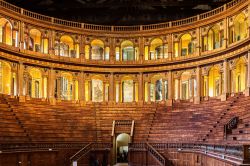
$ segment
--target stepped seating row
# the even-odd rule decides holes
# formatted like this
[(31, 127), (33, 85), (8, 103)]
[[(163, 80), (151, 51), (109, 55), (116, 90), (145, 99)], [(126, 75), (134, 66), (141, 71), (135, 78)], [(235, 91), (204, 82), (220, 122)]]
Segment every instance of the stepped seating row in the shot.
[(166, 111), (165, 112), (166, 108), (158, 109), (153, 121), (148, 137), (148, 141), (151, 142), (165, 143), (168, 142), (191, 142), (202, 141), (202, 137), (206, 135), (209, 130), (216, 122), (216, 118), (218, 118), (222, 115), (224, 111), (231, 107), (237, 97), (231, 97), (226, 101), (221, 101), (216, 99), (212, 99), (208, 101), (204, 101), (197, 105), (192, 103), (184, 102), (174, 103), (174, 104), (170, 111)]
[(240, 116), (240, 122), (237, 128), (233, 130), (232, 134), (227, 136), (226, 142), (231, 143), (249, 143), (250, 139), (250, 115), (248, 108), (250, 105), (250, 97), (246, 97), (241, 94), (229, 97), (228, 101), (221, 101), (217, 99), (211, 99), (207, 101), (202, 101), (199, 105), (184, 101), (174, 103), (172, 107), (160, 106), (148, 106), (119, 108), (94, 105), (83, 107), (78, 104), (66, 101), (62, 101), (56, 105), (49, 105), (48, 101), (43, 101), (39, 99), (34, 99), (28, 100), (24, 103), (20, 103), (16, 98), (5, 96), (0, 96), (0, 142), (26, 142), (28, 141), (39, 142), (111, 142), (112, 125), (114, 120), (134, 120), (135, 124), (133, 142), (153, 142), (157, 143), (176, 142), (196, 142), (225, 143), (224, 134), (224, 126), (233, 116)]

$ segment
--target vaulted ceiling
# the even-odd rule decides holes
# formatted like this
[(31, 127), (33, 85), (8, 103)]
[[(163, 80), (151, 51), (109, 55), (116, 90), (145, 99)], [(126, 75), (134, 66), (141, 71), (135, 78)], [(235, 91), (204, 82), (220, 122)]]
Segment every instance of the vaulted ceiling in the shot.
[(205, 12), (211, 10), (224, 4), (231, 0), (6, 0), (6, 1), (23, 8), (29, 10), (50, 16), (56, 17), (69, 20), (95, 24), (116, 25), (134, 25), (156, 23), (180, 19), (184, 18)]

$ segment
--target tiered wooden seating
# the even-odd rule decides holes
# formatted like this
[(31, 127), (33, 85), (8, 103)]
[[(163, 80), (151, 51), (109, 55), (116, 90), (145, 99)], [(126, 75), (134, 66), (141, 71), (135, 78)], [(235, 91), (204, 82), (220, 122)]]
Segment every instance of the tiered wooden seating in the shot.
[(20, 122), (10, 108), (8, 104), (4, 98), (2, 96), (0, 99), (0, 143), (24, 143), (29, 141), (29, 138), (25, 130)]
[(212, 100), (200, 102), (202, 103), (198, 105), (186, 102), (175, 103), (171, 110), (167, 110), (166, 108), (158, 109), (151, 128), (148, 139), (149, 142), (190, 142), (201, 141), (202, 136), (206, 135), (208, 130), (208, 126), (212, 126), (215, 122), (215, 118), (220, 116), (224, 110), (228, 108), (232, 104), (232, 99), (223, 102), (219, 100), (215, 99), (210, 99)]
[(22, 123), (25, 129), (29, 134), (33, 142), (61, 142), (65, 141), (70, 142), (90, 142), (96, 140), (96, 128), (95, 113), (91, 109), (74, 106), (62, 103), (53, 107), (46, 102), (35, 100), (26, 101), (25, 103), (20, 103), (13, 99), (8, 99), (8, 103), (9, 102), (13, 111)]
[[(237, 101), (232, 105), (230, 109), (228, 109), (224, 115), (218, 120), (216, 128), (211, 132), (207, 138), (207, 141), (210, 142), (221, 144), (221, 143), (236, 144), (242, 144), (246, 143), (246, 144), (250, 142), (250, 125), (249, 127), (250, 121), (250, 114), (249, 110), (250, 102), (250, 97), (246, 97), (242, 94), (237, 94), (236, 97), (237, 97)], [(227, 137), (225, 137), (224, 132), (224, 125), (234, 117), (239, 117), (239, 123), (236, 129), (233, 129), (232, 134), (227, 135)]]

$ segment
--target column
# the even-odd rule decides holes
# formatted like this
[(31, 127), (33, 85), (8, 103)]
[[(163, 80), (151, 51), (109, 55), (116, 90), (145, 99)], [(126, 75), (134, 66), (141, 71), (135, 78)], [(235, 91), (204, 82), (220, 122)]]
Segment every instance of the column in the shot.
[(106, 88), (105, 90), (106, 82), (103, 82), (103, 102), (105, 102), (105, 94)]
[(57, 78), (56, 77), (57, 85), (57, 99), (61, 100), (61, 77)]
[(194, 102), (195, 104), (199, 104), (200, 103), (201, 91), (201, 87), (200, 89), (201, 85), (201, 70), (199, 66), (196, 68), (196, 80), (197, 92)]
[(206, 97), (209, 97), (209, 76), (207, 74), (206, 79)]
[(122, 81), (119, 81), (119, 102), (123, 102), (123, 94), (124, 96), (123, 91), (123, 85), (122, 87), (123, 83)]
[(20, 43), (19, 46), (21, 51), (22, 50), (24, 49), (24, 26), (25, 28), (24, 22), (20, 22), (19, 28), (19, 32), (20, 40), (19, 39)]
[(78, 89), (80, 104), (83, 105), (84, 105), (86, 100), (85, 99), (85, 76), (84, 72), (80, 72), (79, 76), (78, 77)]
[(83, 62), (85, 61), (85, 38), (82, 36), (80, 36), (80, 43), (79, 47), (80, 51), (80, 56), (79, 54), (80, 58), (80, 61)]
[(224, 27), (223, 25), (224, 33), (224, 41), (222, 42), (224, 42), (222, 47), (225, 49), (226, 48), (227, 48), (229, 41), (228, 28), (229, 28), (228, 23), (228, 18), (226, 17), (224, 21)]
[(139, 77), (138, 88), (138, 97), (139, 103), (143, 103), (143, 98), (144, 94), (143, 91), (144, 93), (143, 88), (144, 87), (143, 80), (143, 73), (139, 73)]
[(72, 81), (72, 85), (73, 83), (72, 88), (72, 96), (71, 100), (75, 100), (76, 99), (75, 92), (76, 92), (75, 89), (76, 85), (75, 87), (76, 82), (75, 77)]
[(246, 96), (250, 96), (250, 51), (248, 51), (248, 55), (247, 68), (247, 84), (246, 88), (245, 93)]
[(55, 55), (53, 54), (55, 54), (54, 50), (55, 42), (55, 31), (51, 31), (49, 39), (49, 54)]
[(181, 87), (181, 82), (180, 84), (181, 80), (180, 78), (181, 77), (177, 78), (178, 82), (178, 87), (177, 100), (180, 100), (180, 95), (181, 93), (180, 94), (181, 89), (180, 85)]
[(200, 45), (201, 47), (201, 43), (200, 36), (201, 36), (200, 33), (200, 28), (199, 26), (196, 30), (196, 43), (197, 41), (196, 46), (196, 55), (200, 56), (201, 49)]
[(47, 80), (48, 90), (47, 88), (48, 92), (48, 97), (51, 104), (55, 104), (55, 94), (54, 96), (55, 88), (55, 72), (53, 68), (51, 68), (48, 73), (48, 82)]
[(223, 85), (223, 91), (221, 96), (221, 100), (224, 101), (227, 99), (228, 89), (228, 63), (226, 59), (225, 59), (223, 63), (223, 79), (224, 81), (222, 87)]
[(162, 100), (164, 103), (166, 98), (165, 91), (165, 81), (166, 80), (162, 79)]
[(173, 83), (172, 72), (173, 71), (169, 71), (168, 76), (168, 100), (172, 102), (173, 96), (172, 92), (173, 92), (174, 87), (172, 83)]
[(133, 102), (137, 101), (136, 100), (136, 83), (137, 82), (133, 81)]
[(14, 72), (12, 70), (11, 73), (11, 86), (10, 84), (11, 87), (10, 92), (11, 96), (14, 96), (14, 81), (13, 76)]
[(24, 91), (23, 93), (23, 88), (24, 76), (23, 78), (24, 71), (24, 67), (23, 63), (20, 63), (18, 64), (17, 77), (18, 82), (17, 80), (18, 85), (17, 83), (18, 91), (19, 101), (21, 102), (25, 102)]
[(151, 94), (150, 96), (151, 90), (150, 91), (151, 87), (150, 89), (151, 86), (151, 82), (148, 82), (148, 102), (151, 102)]
[(110, 59), (109, 57), (110, 61), (114, 62), (115, 60), (116, 49), (115, 46), (115, 40), (116, 39), (112, 38), (110, 40)]
[(144, 39), (145, 38), (141, 37), (139, 39), (139, 60), (140, 62), (144, 60), (144, 56), (143, 58), (144, 52)]
[(92, 101), (92, 83), (90, 79), (88, 82), (88, 98), (89, 100), (88, 99), (89, 102)]
[(45, 95), (44, 90), (44, 77), (46, 77), (42, 75), (41, 85), (42, 84), (41, 88), (42, 86), (41, 91), (41, 96), (39, 95), (40, 98), (45, 98), (45, 97), (44, 93)]
[(114, 102), (115, 100), (114, 101), (115, 97), (115, 95), (114, 91), (115, 93), (114, 87), (115, 89), (114, 78), (114, 73), (110, 73), (109, 84), (109, 100), (110, 102)]
[(173, 52), (173, 46), (174, 48), (173, 44), (172, 35), (168, 35), (168, 56), (169, 60), (172, 60)]

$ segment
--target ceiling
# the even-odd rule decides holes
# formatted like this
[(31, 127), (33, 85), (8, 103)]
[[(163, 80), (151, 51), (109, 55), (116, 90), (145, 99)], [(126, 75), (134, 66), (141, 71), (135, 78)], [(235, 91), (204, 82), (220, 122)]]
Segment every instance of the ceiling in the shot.
[(180, 19), (206, 12), (222, 5), (232, 0), (4, 0), (15, 5), (31, 11), (50, 16), (69, 20), (83, 22), (88, 23), (108, 25), (135, 25), (157, 23)]

